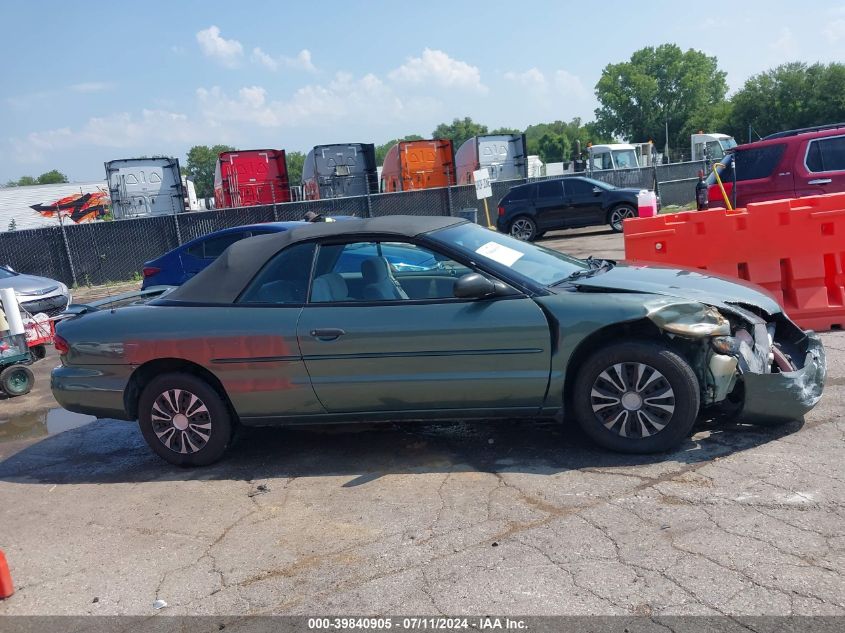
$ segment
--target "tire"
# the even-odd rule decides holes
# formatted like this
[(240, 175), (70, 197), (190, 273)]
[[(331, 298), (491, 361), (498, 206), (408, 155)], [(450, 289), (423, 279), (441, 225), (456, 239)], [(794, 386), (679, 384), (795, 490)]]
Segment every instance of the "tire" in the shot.
[(576, 369), (578, 373), (572, 394), (572, 403), (579, 425), (596, 443), (605, 448), (622, 453), (652, 453), (666, 451), (680, 443), (689, 433), (694, 424), (700, 408), (700, 394), (698, 381), (692, 369), (683, 358), (658, 343), (646, 342), (631, 342), (611, 345), (597, 351)]
[(613, 231), (618, 233), (623, 231), (623, 220), (629, 218), (638, 217), (638, 210), (631, 205), (627, 204), (620, 204), (611, 209), (608, 214), (608, 224)]
[(524, 241), (533, 242), (538, 236), (538, 232), (536, 223), (530, 216), (520, 215), (510, 222), (509, 233), (514, 238)]
[(34, 376), (31, 370), (27, 366), (16, 364), (7, 367), (0, 372), (0, 388), (10, 397), (21, 396), (29, 393), (34, 384)]
[(229, 447), (233, 433), (233, 421), (229, 409), (220, 394), (205, 381), (193, 375), (184, 373), (169, 373), (154, 378), (142, 391), (138, 406), (140, 430), (151, 449), (168, 463), (185, 467), (206, 466), (220, 459)]

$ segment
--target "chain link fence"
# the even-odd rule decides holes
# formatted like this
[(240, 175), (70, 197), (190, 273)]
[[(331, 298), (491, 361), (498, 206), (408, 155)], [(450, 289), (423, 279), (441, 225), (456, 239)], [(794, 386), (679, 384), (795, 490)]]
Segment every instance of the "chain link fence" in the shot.
[[(93, 285), (139, 278), (145, 262), (196, 238), (224, 228), (265, 222), (301, 220), (308, 211), (329, 215), (344, 215), (362, 217), (378, 217), (388, 215), (457, 215), (463, 210), (476, 209), (478, 223), (488, 224), (484, 202), (477, 199), (474, 184), (451, 187), (259, 206), (234, 208), (75, 225), (61, 225), (54, 227), (0, 233), (0, 264), (11, 265), (15, 270), (59, 280), (69, 285)], [(586, 175), (620, 187), (657, 189), (663, 205), (684, 204), (694, 201), (694, 189), (698, 171), (706, 166), (697, 162), (628, 170), (604, 171), (529, 179), (536, 180)], [(528, 179), (492, 182), (493, 196), (487, 202), (490, 221), (495, 224), (498, 202), (512, 186), (528, 183)]]

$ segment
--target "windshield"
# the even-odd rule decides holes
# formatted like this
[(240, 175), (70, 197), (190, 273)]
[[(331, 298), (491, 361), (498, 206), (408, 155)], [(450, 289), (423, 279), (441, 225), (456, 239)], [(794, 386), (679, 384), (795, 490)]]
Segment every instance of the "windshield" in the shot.
[(626, 149), (624, 150), (614, 150), (612, 152), (615, 164), (617, 169), (636, 168), (638, 164), (635, 151), (632, 149)]
[(720, 139), (720, 143), (724, 151), (726, 151), (732, 148), (738, 146), (734, 138), (732, 137), (726, 139)]
[(467, 223), (438, 230), (430, 234), (430, 238), (464, 254), (473, 261), (481, 261), (492, 268), (518, 275), (527, 283), (538, 283), (547, 286), (560, 282), (574, 273), (589, 269), (589, 264), (583, 261), (546, 248), (518, 240), (471, 223)]
[(15, 276), (18, 274), (13, 272), (12, 272), (2, 266), (0, 266), (0, 279), (10, 278)]

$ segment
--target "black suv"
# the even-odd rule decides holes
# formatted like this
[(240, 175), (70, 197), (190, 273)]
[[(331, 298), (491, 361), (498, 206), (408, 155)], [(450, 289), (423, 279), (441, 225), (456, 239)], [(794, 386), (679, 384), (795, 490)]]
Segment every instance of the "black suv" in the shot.
[(637, 196), (640, 190), (617, 188), (609, 184), (585, 177), (571, 177), (540, 181), (512, 187), (498, 204), (497, 229), (521, 240), (532, 241), (540, 237), (547, 231), (551, 230), (607, 224), (616, 232), (621, 232), (623, 219), (637, 216)]

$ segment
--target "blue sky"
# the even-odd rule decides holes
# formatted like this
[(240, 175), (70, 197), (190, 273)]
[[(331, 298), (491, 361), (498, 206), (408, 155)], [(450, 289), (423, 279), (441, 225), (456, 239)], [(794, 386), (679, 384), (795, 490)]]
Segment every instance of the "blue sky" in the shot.
[(547, 2), (378, 2), (232, 2), (151, 0), (141, 3), (3, 1), (0, 11), (3, 26), (0, 50), (5, 63), (0, 91), (0, 182), (57, 168), (75, 181), (103, 179), (103, 161), (140, 155), (165, 154), (183, 158), (192, 144), (228, 143), (243, 149), (263, 147), (305, 151), (315, 144), (338, 142), (382, 142), (407, 133), (429, 135), (438, 123), (467, 115), (488, 125), (522, 127), (533, 123), (579, 116), (589, 121), (596, 106), (593, 90), (604, 65), (625, 60), (638, 48), (670, 42), (716, 54), (733, 90), (751, 75), (787, 61), (845, 61), (845, 3), (808, 1), (715, 3), (723, 14), (709, 17), (700, 4), (661, 1)]

